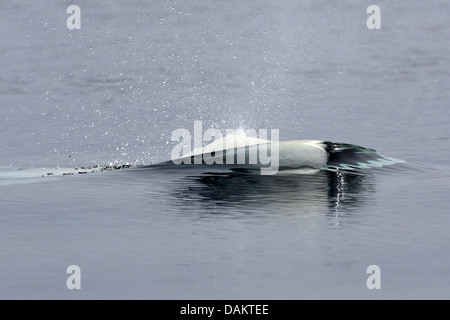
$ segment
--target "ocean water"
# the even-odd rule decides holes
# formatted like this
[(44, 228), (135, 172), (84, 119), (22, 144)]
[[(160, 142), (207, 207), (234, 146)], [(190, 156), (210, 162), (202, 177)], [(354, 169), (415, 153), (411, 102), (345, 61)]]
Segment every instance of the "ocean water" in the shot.
[[(341, 1), (337, 4), (324, 1), (101, 1), (76, 1), (81, 10), (81, 28), (71, 30), (66, 27), (68, 1), (8, 1), (0, 3), (0, 299), (433, 299), (450, 299), (449, 169), (450, 147), (450, 52), (449, 3), (445, 1)], [(312, 175), (267, 176), (240, 174), (205, 174), (205, 166), (185, 169), (144, 166), (171, 159), (171, 133), (181, 127), (193, 132), (195, 121), (202, 121), (204, 129), (279, 129), (280, 140), (314, 139), (350, 143), (376, 149), (382, 155), (404, 160), (404, 164), (359, 175), (323, 172)], [(366, 7), (374, 4), (381, 8), (381, 30), (368, 30)], [(70, 264), (81, 267), (81, 289), (68, 290), (66, 283)], [(367, 289), (368, 266), (379, 266), (381, 289)], [(136, 168), (81, 174), (93, 166), (137, 164)]]

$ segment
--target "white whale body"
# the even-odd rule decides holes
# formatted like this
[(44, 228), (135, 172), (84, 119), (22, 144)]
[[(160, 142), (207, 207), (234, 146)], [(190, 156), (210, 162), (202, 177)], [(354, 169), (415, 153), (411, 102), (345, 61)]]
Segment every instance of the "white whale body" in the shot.
[[(196, 164), (203, 163), (212, 164), (212, 158), (215, 164), (227, 165), (231, 167), (233, 171), (246, 170), (267, 167), (269, 171), (276, 159), (276, 173), (313, 173), (321, 170), (334, 171), (354, 171), (364, 169), (379, 168), (403, 162), (403, 160), (388, 158), (378, 154), (375, 150), (356, 145), (317, 140), (297, 140), (277, 142), (240, 135), (227, 135), (201, 148), (195, 149), (191, 152), (177, 159), (171, 160), (177, 164)], [(267, 154), (271, 156), (272, 163), (267, 164)], [(266, 158), (266, 162), (262, 161), (261, 154)]]

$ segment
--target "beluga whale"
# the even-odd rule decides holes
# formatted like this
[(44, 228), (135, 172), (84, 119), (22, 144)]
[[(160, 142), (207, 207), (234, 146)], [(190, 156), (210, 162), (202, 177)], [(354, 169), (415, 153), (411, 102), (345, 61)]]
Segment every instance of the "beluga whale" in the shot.
[(318, 140), (302, 140), (274, 141), (242, 135), (232, 134), (217, 139), (209, 144), (177, 157), (178, 153), (172, 153), (172, 160), (162, 163), (167, 165), (170, 163), (182, 166), (208, 165), (217, 168), (221, 167), (234, 172), (255, 173), (259, 171), (261, 175), (286, 174), (313, 174), (321, 171), (342, 172), (359, 172), (374, 168), (381, 168), (404, 162), (403, 160), (385, 157), (373, 149), (353, 144)]

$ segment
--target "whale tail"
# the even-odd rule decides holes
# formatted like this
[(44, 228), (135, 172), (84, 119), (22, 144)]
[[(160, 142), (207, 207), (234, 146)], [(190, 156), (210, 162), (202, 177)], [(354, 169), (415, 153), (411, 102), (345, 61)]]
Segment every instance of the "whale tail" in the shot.
[(379, 154), (376, 150), (352, 144), (338, 143), (325, 141), (323, 143), (328, 154), (328, 160), (326, 165), (320, 169), (323, 170), (331, 171), (335, 172), (339, 170), (348, 171), (358, 171), (362, 169), (380, 168), (399, 163), (404, 163), (403, 160), (385, 157)]

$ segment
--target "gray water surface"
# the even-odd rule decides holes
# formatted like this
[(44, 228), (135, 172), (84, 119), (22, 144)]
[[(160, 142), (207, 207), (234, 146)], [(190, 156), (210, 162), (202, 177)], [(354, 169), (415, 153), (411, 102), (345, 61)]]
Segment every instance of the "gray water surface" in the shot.
[[(66, 29), (68, 1), (10, 1), (0, 3), (0, 298), (7, 299), (389, 299), (450, 299), (449, 177), (450, 139), (448, 124), (450, 117), (450, 52), (449, 3), (445, 1), (378, 1), (382, 19), (380, 31), (366, 28), (368, 2), (341, 1), (337, 4), (324, 1), (119, 1), (77, 1), (81, 9), (81, 30)], [(383, 155), (404, 160), (405, 164), (360, 175), (322, 173), (302, 176), (272, 176), (205, 174), (203, 169), (151, 169), (142, 167), (68, 176), (46, 174), (65, 168), (123, 163), (152, 164), (170, 159), (172, 131), (182, 127), (192, 131), (195, 120), (202, 120), (205, 128), (279, 129), (281, 140), (314, 139), (351, 143), (373, 148)], [(81, 270), (81, 290), (67, 290), (67, 266), (78, 265)], [(381, 289), (368, 290), (366, 268), (377, 264), (381, 271)]]

